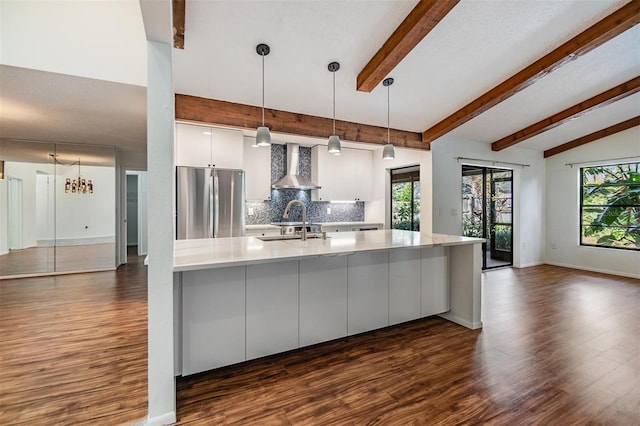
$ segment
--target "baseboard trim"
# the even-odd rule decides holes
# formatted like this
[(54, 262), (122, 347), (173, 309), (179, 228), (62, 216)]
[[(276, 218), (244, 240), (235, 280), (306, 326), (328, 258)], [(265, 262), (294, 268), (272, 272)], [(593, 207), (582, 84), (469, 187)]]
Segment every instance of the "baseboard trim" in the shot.
[(175, 411), (171, 411), (162, 415), (153, 417), (147, 417), (145, 425), (154, 426), (170, 425), (175, 423), (177, 420)]
[(545, 263), (541, 261), (536, 261), (538, 262), (534, 262), (523, 264), (515, 265), (512, 267), (519, 268), (526, 268), (536, 266), (544, 265)]
[(585, 267), (580, 265), (566, 264), (557, 262), (553, 262), (547, 261), (545, 264), (573, 269), (582, 270), (593, 272), (632, 278), (640, 279), (640, 274), (636, 274), (628, 273), (617, 271), (595, 268)]
[(65, 238), (49, 239), (51, 238), (41, 239), (37, 240), (37, 246), (40, 247), (66, 246), (84, 245), (99, 244), (111, 243), (115, 243), (115, 236), (111, 235), (105, 236), (93, 236), (87, 237), (69, 238)]
[(482, 328), (483, 325), (481, 321), (477, 322), (472, 322), (452, 314), (449, 312), (445, 312), (447, 313), (439, 314), (439, 316), (449, 321), (453, 322), (457, 324), (473, 330), (477, 329)]
[(41, 277), (63, 275), (77, 274), (88, 273), (101, 272), (112, 271), (116, 270), (116, 266), (112, 267), (106, 268), (101, 268), (86, 270), (62, 271), (52, 272), (46, 272), (26, 274), (21, 274), (0, 276), (0, 281), (5, 280), (27, 278)]

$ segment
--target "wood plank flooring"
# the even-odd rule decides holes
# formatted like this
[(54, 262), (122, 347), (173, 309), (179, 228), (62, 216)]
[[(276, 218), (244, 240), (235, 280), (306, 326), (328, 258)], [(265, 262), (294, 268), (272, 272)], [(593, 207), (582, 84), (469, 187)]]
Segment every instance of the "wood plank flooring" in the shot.
[(143, 257), (130, 257), (131, 263), (115, 271), (0, 281), (0, 424), (43, 425), (99, 424), (104, 425), (126, 424), (147, 417), (147, 302), (146, 269), (142, 264)]
[(77, 245), (50, 247), (35, 247), (19, 250), (14, 250), (4, 255), (0, 255), (0, 277), (9, 277), (14, 275), (39, 274), (67, 271), (81, 271), (114, 268), (116, 255), (115, 243), (102, 243), (98, 244)]
[[(482, 424), (499, 425), (530, 424), (561, 425), (579, 424), (640, 425), (640, 281), (550, 266), (490, 271), (483, 275), (483, 330), (472, 331), (435, 317), (180, 379), (177, 380), (177, 406), (178, 424), (301, 425), (417, 425)], [(0, 424), (48, 425), (53, 424), (129, 424), (146, 417), (147, 398), (146, 269), (136, 262), (114, 272), (2, 281), (0, 290)]]
[(551, 425), (595, 424), (640, 425), (640, 281), (549, 266), (522, 269), (508, 269), (486, 272), (483, 279), (483, 330), (472, 331), (438, 318), (426, 319), (177, 380), (179, 424), (298, 425), (436, 425), (471, 424), (516, 425), (526, 424)]

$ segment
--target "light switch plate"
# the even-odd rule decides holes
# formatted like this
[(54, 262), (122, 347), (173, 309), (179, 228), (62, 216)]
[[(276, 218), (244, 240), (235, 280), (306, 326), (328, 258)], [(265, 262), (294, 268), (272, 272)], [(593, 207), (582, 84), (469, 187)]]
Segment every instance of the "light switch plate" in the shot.
[(327, 210), (327, 214), (330, 215), (331, 213), (331, 208), (328, 207)]

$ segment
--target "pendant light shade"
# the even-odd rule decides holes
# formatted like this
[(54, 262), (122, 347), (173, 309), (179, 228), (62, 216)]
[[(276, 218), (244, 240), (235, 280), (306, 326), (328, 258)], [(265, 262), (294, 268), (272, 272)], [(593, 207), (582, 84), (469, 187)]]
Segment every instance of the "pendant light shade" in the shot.
[(341, 151), (341, 144), (338, 136), (337, 135), (333, 135), (329, 137), (328, 144), (328, 152), (333, 154), (336, 155), (340, 155)]
[(382, 159), (395, 159), (395, 150), (393, 146), (390, 141), (390, 104), (389, 100), (390, 98), (389, 94), (390, 90), (390, 86), (393, 84), (394, 80), (393, 78), (388, 78), (383, 81), (383, 86), (387, 87), (388, 97), (388, 103), (387, 107), (388, 112), (387, 116), (388, 120), (387, 133), (387, 145), (386, 143), (383, 148)]
[(395, 150), (393, 144), (385, 144), (383, 148), (382, 158), (385, 159), (394, 159), (395, 157)]
[(333, 134), (329, 137), (328, 146), (328, 152), (336, 155), (340, 155), (341, 151), (341, 145), (339, 137), (336, 135), (335, 126), (335, 72), (339, 70), (340, 66), (339, 62), (331, 62), (328, 66), (328, 70), (333, 73)]
[(257, 128), (256, 140), (256, 144), (258, 147), (267, 146), (271, 145), (271, 136), (268, 127), (262, 126)]
[(264, 57), (269, 54), (270, 50), (269, 46), (265, 44), (260, 44), (256, 46), (256, 51), (262, 58), (262, 126), (257, 128), (256, 142), (257, 146), (271, 146), (271, 137), (270, 133), (269, 128), (265, 126), (264, 119), (264, 79)]

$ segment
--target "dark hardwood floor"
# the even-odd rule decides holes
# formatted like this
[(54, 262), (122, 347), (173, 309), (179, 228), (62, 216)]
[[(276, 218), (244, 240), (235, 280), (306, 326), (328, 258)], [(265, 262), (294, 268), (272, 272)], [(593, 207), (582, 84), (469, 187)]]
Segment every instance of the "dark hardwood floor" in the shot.
[[(512, 424), (566, 425), (575, 424), (640, 425), (640, 281), (550, 266), (489, 271), (483, 275), (483, 330), (472, 331), (438, 318), (422, 320), (177, 380), (179, 424), (301, 425)], [(0, 281), (0, 424), (128, 424), (145, 418), (147, 404), (146, 270), (138, 261), (112, 272)]]
[(0, 282), (0, 424), (47, 425), (96, 424), (103, 425), (126, 424), (147, 416), (147, 302), (146, 269), (142, 264), (143, 258), (129, 255), (129, 263), (116, 271), (6, 280)]
[(4, 255), (0, 255), (0, 277), (31, 274), (41, 274), (57, 272), (113, 269), (115, 265), (115, 243), (95, 244), (48, 247), (35, 247), (19, 250), (14, 250)]

